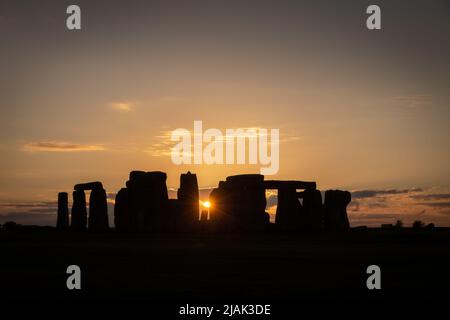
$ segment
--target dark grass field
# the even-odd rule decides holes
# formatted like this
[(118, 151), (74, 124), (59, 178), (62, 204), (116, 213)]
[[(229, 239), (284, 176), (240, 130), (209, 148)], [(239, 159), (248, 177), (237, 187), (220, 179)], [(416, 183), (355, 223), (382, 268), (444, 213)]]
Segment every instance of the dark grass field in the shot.
[[(50, 228), (25, 228), (0, 232), (1, 272), (0, 287), (2, 299), (91, 299), (183, 301), (221, 302), (234, 301), (258, 303), (276, 301), (334, 300), (433, 299), (450, 299), (450, 229), (418, 230), (389, 230), (373, 229), (337, 234), (260, 234), (244, 235), (206, 234), (150, 235), (90, 234), (62, 233)], [(66, 286), (66, 267), (74, 264), (80, 266), (82, 275), (82, 289), (69, 291)], [(381, 266), (381, 290), (368, 290), (366, 286), (366, 267), (373, 264)]]

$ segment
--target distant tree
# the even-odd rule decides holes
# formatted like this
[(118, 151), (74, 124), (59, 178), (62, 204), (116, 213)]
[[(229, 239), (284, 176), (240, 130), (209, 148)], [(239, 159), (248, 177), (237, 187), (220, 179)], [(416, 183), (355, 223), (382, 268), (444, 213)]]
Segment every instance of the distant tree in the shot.
[(403, 226), (403, 222), (401, 220), (397, 220), (394, 226), (396, 228), (402, 228)]
[(435, 226), (434, 223), (430, 223), (426, 225), (425, 228), (428, 229), (434, 229)]
[(414, 230), (415, 229), (419, 229), (424, 227), (424, 223), (422, 221), (418, 220), (414, 221), (412, 226)]
[(8, 221), (3, 224), (3, 230), (11, 230), (16, 229), (19, 225), (16, 223), (12, 221)]

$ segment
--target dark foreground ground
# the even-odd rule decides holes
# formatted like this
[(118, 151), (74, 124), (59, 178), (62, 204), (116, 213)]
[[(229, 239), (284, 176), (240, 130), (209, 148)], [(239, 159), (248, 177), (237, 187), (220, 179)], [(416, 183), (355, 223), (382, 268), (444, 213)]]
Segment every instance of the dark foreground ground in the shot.
[[(1, 299), (143, 299), (186, 302), (234, 302), (259, 303), (275, 301), (295, 301), (337, 299), (341, 300), (420, 299), (450, 299), (450, 229), (420, 230), (379, 230), (353, 231), (345, 234), (261, 235), (160, 235), (78, 234), (57, 232), (52, 229), (32, 229), (0, 232), (0, 291)], [(82, 274), (82, 289), (69, 291), (66, 286), (66, 267), (74, 264), (80, 266)], [(366, 267), (373, 264), (380, 265), (382, 289), (369, 291), (366, 286)]]

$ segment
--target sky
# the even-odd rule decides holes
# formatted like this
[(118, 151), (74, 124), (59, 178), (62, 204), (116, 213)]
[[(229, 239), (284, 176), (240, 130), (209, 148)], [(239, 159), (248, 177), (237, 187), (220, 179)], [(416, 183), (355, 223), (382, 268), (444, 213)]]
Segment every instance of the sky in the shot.
[[(316, 180), (319, 190), (340, 189), (352, 191), (353, 200), (348, 209), (352, 225), (377, 225), (401, 220), (408, 224), (416, 219), (450, 227), (450, 89), (450, 3), (446, 1), (257, 1), (17, 1), (7, 0), (0, 4), (0, 223), (11, 220), (29, 224), (54, 224), (57, 192), (71, 192), (75, 183), (102, 180), (113, 204), (114, 193), (124, 186), (130, 170), (163, 171), (168, 173), (167, 186), (175, 191), (179, 184), (179, 174), (189, 170), (197, 174), (203, 197), (228, 175), (259, 172), (259, 165), (174, 165), (170, 157), (170, 132), (178, 128), (192, 130), (194, 120), (202, 120), (204, 128), (263, 128), (280, 130), (280, 165), (278, 173), (269, 179)], [(70, 31), (66, 29), (66, 6), (77, 3), (81, 9), (82, 30)], [(368, 30), (366, 9), (372, 3), (381, 7), (382, 30)], [(269, 203), (274, 205), (276, 195), (268, 194)], [(273, 215), (275, 206), (267, 206)]]

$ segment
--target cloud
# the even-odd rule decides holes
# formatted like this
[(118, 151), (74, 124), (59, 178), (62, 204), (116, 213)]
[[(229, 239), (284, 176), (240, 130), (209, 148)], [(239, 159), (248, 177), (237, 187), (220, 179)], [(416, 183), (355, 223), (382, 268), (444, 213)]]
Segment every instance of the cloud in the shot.
[(135, 103), (129, 102), (112, 102), (114, 103), (110, 103), (110, 107), (118, 111), (125, 112), (129, 112), (133, 110), (135, 106)]
[(446, 213), (449, 211), (442, 211), (442, 209), (446, 209), (450, 208), (450, 202), (444, 200), (449, 200), (450, 198), (450, 193), (431, 193), (429, 194), (428, 194), (411, 195), (410, 198), (419, 201), (415, 203), (415, 204), (429, 207), (439, 209), (437, 210), (441, 209), (441, 213)]
[(348, 206), (347, 208), (349, 212), (358, 212), (360, 209), (360, 203), (358, 201), (352, 200)]
[(115, 198), (117, 194), (116, 192), (107, 192), (107, 199), (111, 200), (115, 200)]
[[(376, 226), (380, 223), (386, 223), (393, 220), (401, 220), (407, 224), (411, 224), (415, 220), (421, 220), (427, 222), (432, 222), (438, 225), (447, 226), (450, 222), (449, 218), (450, 214), (450, 193), (448, 189), (437, 187), (431, 187), (427, 188), (394, 189), (376, 190), (362, 190), (353, 192), (353, 198), (348, 208), (349, 217), (353, 225), (366, 224), (364, 225)], [(375, 218), (380, 218), (379, 222)]]
[(450, 208), (450, 202), (426, 202), (424, 203), (420, 203), (423, 205), (438, 208)]
[(424, 190), (420, 188), (414, 188), (412, 189), (404, 189), (400, 190), (396, 189), (378, 190), (367, 190), (353, 191), (352, 194), (352, 199), (357, 199), (370, 198), (380, 196), (392, 195), (403, 194), (414, 192), (420, 192)]
[(421, 94), (423, 95), (418, 94), (415, 94), (411, 95), (404, 95), (395, 97), (394, 99), (400, 107), (402, 107), (406, 109), (415, 109), (419, 107), (427, 106), (432, 105), (433, 101), (432, 102), (432, 97), (429, 95)]
[[(15, 202), (11, 201), (0, 203), (0, 224), (10, 221), (13, 221), (19, 224), (31, 225), (52, 226), (56, 226), (57, 208), (57, 201), (43, 201), (29, 202), (19, 201)], [(114, 216), (114, 203), (108, 199), (107, 206), (110, 226), (113, 226)], [(69, 197), (69, 215), (72, 207), (71, 199)], [(89, 205), (86, 206), (89, 213)]]
[(56, 221), (57, 202), (53, 201), (41, 201), (37, 202), (5, 202), (0, 204), (0, 223), (4, 223), (8, 221), (13, 221), (20, 224), (54, 225)]
[(57, 202), (55, 201), (43, 201), (41, 202), (5, 202), (0, 204), (0, 213), (2, 213), (6, 211), (17, 210), (26, 210), (30, 212), (51, 212), (57, 209)]
[(23, 148), (24, 151), (33, 152), (77, 152), (98, 151), (102, 151), (106, 149), (100, 145), (80, 144), (68, 142), (48, 141), (42, 141), (40, 142), (31, 142), (24, 145)]
[(55, 225), (56, 219), (56, 212), (50, 213), (41, 213), (19, 212), (12, 212), (4, 214), (0, 214), (0, 223), (4, 223), (9, 221), (13, 221), (19, 224), (32, 225)]
[(363, 213), (352, 216), (350, 217), (357, 220), (382, 220), (384, 221), (389, 220), (393, 218), (393, 215), (388, 213)]
[(278, 201), (277, 195), (276, 194), (272, 194), (267, 197), (267, 203), (266, 208), (270, 208), (277, 205)]
[[(172, 148), (174, 144), (174, 143), (169, 140), (170, 141), (162, 141), (158, 143), (155, 143), (147, 148), (143, 151), (152, 156), (158, 157), (161, 156), (167, 156), (167, 157), (171, 156), (172, 152)], [(187, 153), (186, 151), (185, 154)]]
[[(226, 142), (232, 142), (237, 143), (238, 139), (244, 139), (247, 141), (249, 138), (249, 134), (256, 139), (266, 139), (267, 145), (272, 147), (271, 130), (277, 128), (247, 127), (241, 128), (217, 128), (222, 133), (213, 139), (213, 140), (222, 144), (224, 152), (226, 151)], [(155, 136), (155, 142), (144, 150), (144, 151), (152, 156), (172, 156), (172, 149), (179, 141), (172, 141), (172, 133), (178, 129), (185, 129), (183, 128), (174, 128), (174, 130), (162, 130), (159, 134)], [(280, 132), (279, 143), (294, 143), (302, 139), (300, 136), (293, 134), (284, 132)], [(192, 143), (191, 147), (194, 147), (194, 138), (196, 134), (191, 128), (185, 128), (187, 132), (183, 137), (188, 137)], [(187, 150), (183, 150), (180, 154), (180, 156), (184, 156), (193, 157), (193, 153)], [(203, 127), (201, 134), (204, 134), (205, 131), (213, 128)], [(203, 148), (210, 143), (202, 141)], [(230, 134), (227, 130), (234, 130), (234, 132)]]
[(411, 195), (410, 198), (418, 200), (441, 200), (450, 199), (450, 194), (448, 193), (444, 193), (440, 194), (427, 194), (415, 195)]

